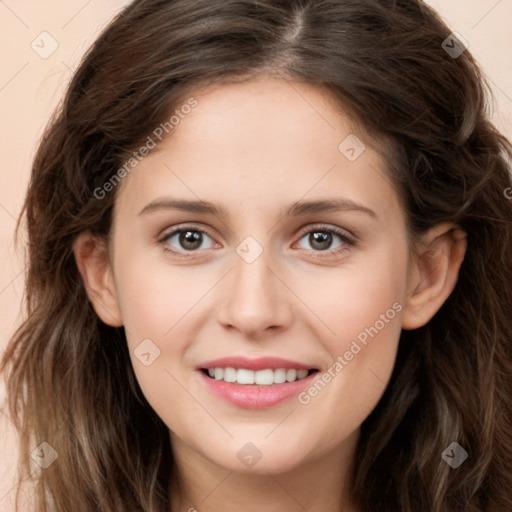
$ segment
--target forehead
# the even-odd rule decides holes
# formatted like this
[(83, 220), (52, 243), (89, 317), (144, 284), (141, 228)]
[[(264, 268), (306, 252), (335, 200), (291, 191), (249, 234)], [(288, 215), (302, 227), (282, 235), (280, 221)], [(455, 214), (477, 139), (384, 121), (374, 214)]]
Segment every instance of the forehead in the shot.
[(274, 203), (295, 202), (308, 194), (311, 198), (330, 193), (352, 195), (354, 200), (367, 200), (381, 202), (384, 209), (389, 209), (394, 199), (391, 181), (384, 170), (384, 160), (373, 142), (348, 115), (335, 106), (325, 90), (285, 79), (263, 78), (255, 81), (229, 84), (212, 84), (191, 94), (198, 104), (179, 120), (179, 122), (155, 152), (145, 157), (122, 185), (127, 189), (120, 197), (140, 205), (166, 192), (185, 197), (216, 202), (247, 203), (257, 200), (262, 207), (267, 199)]
[(356, 132), (354, 125), (347, 112), (335, 108), (333, 99), (325, 89), (283, 78), (259, 77), (258, 79), (239, 83), (213, 83), (197, 92), (198, 107), (186, 118), (185, 129), (177, 130), (174, 135), (178, 142), (181, 138), (194, 139), (206, 144), (210, 140), (223, 141), (222, 148), (228, 147), (234, 143), (239, 147), (251, 148), (258, 144), (264, 144), (268, 148), (278, 147), (284, 150), (291, 146), (298, 152), (298, 143), (301, 142), (319, 149), (332, 150), (340, 133), (345, 131)]

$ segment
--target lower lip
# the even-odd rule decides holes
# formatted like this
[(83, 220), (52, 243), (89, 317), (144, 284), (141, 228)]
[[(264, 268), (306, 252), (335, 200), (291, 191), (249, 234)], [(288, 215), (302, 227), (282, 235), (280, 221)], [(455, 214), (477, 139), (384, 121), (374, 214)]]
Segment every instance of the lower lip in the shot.
[(307, 387), (319, 372), (315, 372), (302, 379), (293, 382), (280, 384), (274, 384), (265, 386), (259, 385), (243, 385), (235, 383), (228, 383), (224, 381), (210, 378), (201, 371), (199, 371), (200, 376), (211, 391), (217, 396), (238, 407), (249, 409), (260, 409), (272, 407), (285, 401), (297, 395)]

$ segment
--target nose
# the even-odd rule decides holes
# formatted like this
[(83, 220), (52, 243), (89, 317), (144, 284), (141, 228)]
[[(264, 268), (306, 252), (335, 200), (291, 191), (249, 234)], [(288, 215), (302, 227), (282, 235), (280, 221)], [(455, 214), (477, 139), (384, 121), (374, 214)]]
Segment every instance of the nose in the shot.
[(279, 274), (277, 266), (272, 264), (265, 251), (254, 261), (249, 263), (237, 254), (234, 255), (234, 267), (229, 278), (225, 284), (226, 288), (225, 299), (220, 308), (218, 318), (224, 328), (238, 331), (246, 337), (256, 339), (260, 339), (270, 333), (284, 330), (291, 325), (293, 318), (293, 294), (288, 287), (283, 276)]

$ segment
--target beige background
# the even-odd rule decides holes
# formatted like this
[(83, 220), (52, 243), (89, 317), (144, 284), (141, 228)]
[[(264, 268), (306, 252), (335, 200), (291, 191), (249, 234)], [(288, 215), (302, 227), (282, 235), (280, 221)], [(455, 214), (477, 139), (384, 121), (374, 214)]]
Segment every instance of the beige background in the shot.
[[(13, 241), (15, 222), (21, 207), (28, 180), (30, 165), (38, 139), (50, 114), (59, 101), (71, 75), (85, 50), (108, 20), (128, 2), (121, 0), (0, 0), (0, 163), (0, 245), (2, 257), (0, 269), (0, 354), (19, 322), (24, 278), (24, 268), (21, 251), (15, 252)], [(493, 118), (498, 127), (512, 138), (512, 34), (509, 27), (512, 16), (512, 0), (429, 0), (430, 4), (440, 12), (451, 28), (461, 34), (469, 43), (469, 49), (482, 65), (494, 92)], [(0, 411), (0, 511), (13, 512), (12, 499), (15, 493), (13, 477), (15, 470), (14, 428), (5, 413)], [(58, 44), (57, 48), (49, 57), (44, 54)], [(5, 393), (0, 385), (0, 403)], [(44, 31), (51, 35), (41, 35)]]

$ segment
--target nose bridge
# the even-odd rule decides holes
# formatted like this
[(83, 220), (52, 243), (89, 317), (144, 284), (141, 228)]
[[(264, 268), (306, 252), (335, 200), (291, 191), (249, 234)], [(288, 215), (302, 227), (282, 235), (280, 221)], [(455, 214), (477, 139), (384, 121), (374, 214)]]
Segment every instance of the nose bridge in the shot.
[(273, 267), (273, 256), (270, 249), (265, 248), (252, 237), (247, 237), (237, 247), (233, 262), (234, 268), (228, 285), (230, 289), (222, 306), (219, 320), (226, 326), (232, 326), (248, 335), (253, 335), (270, 327), (274, 328), (286, 325), (291, 319), (291, 310), (286, 287), (280, 282)]

